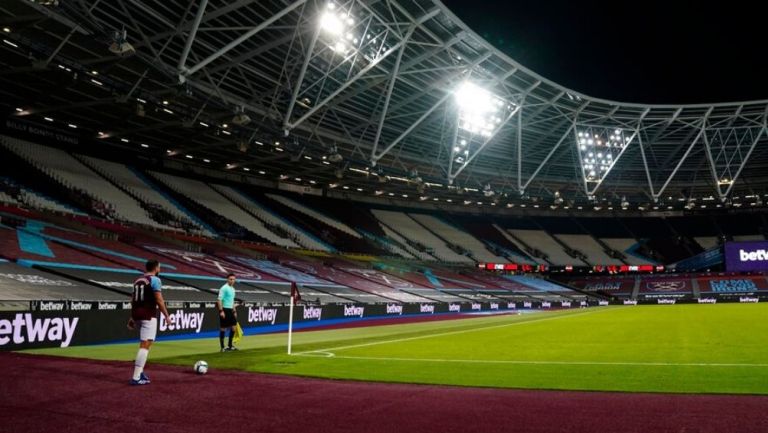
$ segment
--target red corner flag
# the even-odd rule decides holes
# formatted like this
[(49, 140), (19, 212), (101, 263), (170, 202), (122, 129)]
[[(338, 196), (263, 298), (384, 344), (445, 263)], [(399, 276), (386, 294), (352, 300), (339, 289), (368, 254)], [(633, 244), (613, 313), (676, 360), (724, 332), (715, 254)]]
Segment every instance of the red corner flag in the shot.
[(301, 301), (301, 296), (299, 292), (297, 284), (293, 281), (291, 284), (291, 291), (290, 295), (294, 302), (294, 304), (299, 304), (297, 303)]

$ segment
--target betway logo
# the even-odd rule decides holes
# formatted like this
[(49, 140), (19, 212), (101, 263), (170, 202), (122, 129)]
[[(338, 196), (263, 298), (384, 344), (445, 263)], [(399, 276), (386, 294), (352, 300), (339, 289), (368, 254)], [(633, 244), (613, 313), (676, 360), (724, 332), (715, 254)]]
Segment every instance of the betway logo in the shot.
[(740, 297), (739, 300), (740, 303), (758, 303), (759, 301), (759, 299), (755, 297)]
[(42, 311), (60, 311), (64, 309), (65, 305), (65, 303), (61, 302), (40, 302), (39, 310)]
[(494, 302), (490, 303), (490, 309), (493, 310), (498, 310), (499, 308), (499, 304), (497, 303), (492, 303)]
[(31, 313), (18, 313), (13, 320), (0, 320), (0, 346), (5, 345), (12, 341), (15, 344), (20, 345), (26, 343), (44, 342), (49, 341), (54, 342), (61, 341), (60, 347), (65, 347), (69, 346), (75, 331), (79, 318), (59, 318), (59, 317), (39, 319), (34, 319)]
[(274, 325), (276, 320), (277, 314), (277, 308), (269, 308), (260, 307), (256, 308), (248, 308), (248, 323), (259, 323), (268, 322), (272, 325)]
[(510, 309), (514, 309), (516, 308), (516, 304), (514, 302), (511, 302), (507, 303), (507, 308)]
[(303, 315), (303, 319), (312, 319), (321, 320), (322, 308), (309, 306), (305, 306), (304, 308)]
[(561, 304), (562, 307), (571, 307), (571, 302), (567, 301), (562, 301)]
[(550, 308), (551, 306), (551, 302), (548, 302), (544, 301), (543, 303), (542, 301), (541, 307), (544, 308)]
[(623, 303), (625, 305), (637, 305), (637, 300), (624, 300)]
[(698, 301), (699, 304), (716, 304), (717, 302), (718, 301), (714, 298), (699, 298)]
[(676, 304), (676, 300), (674, 299), (658, 299), (657, 302), (657, 304)]
[(742, 262), (760, 261), (764, 261), (768, 260), (768, 251), (764, 249), (760, 249), (752, 251), (747, 251), (739, 248), (739, 260)]
[(98, 305), (98, 309), (101, 310), (116, 310), (118, 306), (116, 303), (103, 302), (99, 302)]
[(92, 308), (92, 304), (90, 303), (78, 302), (71, 302), (70, 305), (70, 310), (91, 310)]
[(532, 302), (526, 301), (523, 303), (523, 307), (526, 308), (532, 308)]
[(187, 313), (183, 310), (177, 310), (176, 313), (170, 314), (171, 324), (166, 326), (165, 320), (160, 319), (159, 330), (162, 332), (168, 331), (189, 330), (194, 330), (196, 334), (200, 332), (203, 323), (204, 313), (203, 312), (197, 313)]
[(395, 314), (402, 315), (403, 309), (402, 305), (394, 304), (387, 304), (386, 307), (386, 314)]
[(448, 309), (449, 312), (460, 312), (461, 310), (461, 305), (459, 304), (449, 304)]
[(472, 303), (471, 306), (471, 310), (481, 310), (481, 304), (477, 303)]
[(599, 306), (607, 306), (609, 305), (609, 301), (606, 301), (602, 300), (598, 302)]
[(427, 313), (434, 314), (434, 309), (435, 309), (434, 305), (430, 304), (420, 304), (420, 312), (423, 313)]
[(345, 317), (348, 317), (357, 316), (362, 318), (364, 313), (364, 307), (360, 306), (355, 306), (353, 305), (349, 306), (345, 305), (343, 313)]

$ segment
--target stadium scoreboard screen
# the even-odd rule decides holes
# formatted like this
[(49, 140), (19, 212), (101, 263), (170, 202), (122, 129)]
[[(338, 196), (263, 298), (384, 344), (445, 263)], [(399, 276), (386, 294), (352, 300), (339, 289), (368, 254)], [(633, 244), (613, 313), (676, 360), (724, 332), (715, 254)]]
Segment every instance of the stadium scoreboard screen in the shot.
[(727, 242), (725, 245), (725, 263), (727, 271), (768, 271), (768, 241), (749, 241), (747, 242)]

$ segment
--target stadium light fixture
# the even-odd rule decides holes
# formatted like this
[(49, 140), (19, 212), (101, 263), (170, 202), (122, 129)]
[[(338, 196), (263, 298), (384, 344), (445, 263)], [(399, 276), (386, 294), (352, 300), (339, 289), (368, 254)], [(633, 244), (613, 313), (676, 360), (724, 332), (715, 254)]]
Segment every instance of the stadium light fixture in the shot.
[(497, 96), (489, 90), (472, 81), (462, 81), (454, 91), (454, 97), (457, 110), (457, 126), (455, 140), (449, 147), (451, 154), (449, 173), (449, 180), (454, 179), (480, 151), (484, 148), (507, 121), (517, 112), (518, 106)]
[(335, 3), (330, 2), (326, 4), (326, 9), (321, 15), (319, 24), (321, 29), (328, 37), (328, 47), (336, 53), (345, 54), (353, 48), (360, 40), (352, 31), (355, 21), (350, 12), (341, 10)]
[(575, 128), (574, 131), (577, 150), (587, 193), (594, 193), (597, 188), (607, 176), (625, 149), (635, 136), (622, 129), (615, 128), (587, 126), (580, 128)]
[[(490, 137), (501, 122), (500, 112), (505, 103), (489, 91), (481, 87), (474, 83), (468, 81), (461, 84), (455, 94), (457, 103), (459, 108), (459, 128), (467, 131), (473, 134), (478, 134), (485, 137)], [(459, 146), (467, 146), (467, 140), (462, 138), (459, 142)]]

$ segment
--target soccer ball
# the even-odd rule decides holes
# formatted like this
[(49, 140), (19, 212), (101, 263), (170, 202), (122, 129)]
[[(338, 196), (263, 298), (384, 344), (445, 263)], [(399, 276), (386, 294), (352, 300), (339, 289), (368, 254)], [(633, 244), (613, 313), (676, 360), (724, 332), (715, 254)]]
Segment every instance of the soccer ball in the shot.
[(198, 374), (202, 375), (207, 373), (208, 369), (208, 365), (206, 361), (200, 360), (201, 361), (197, 361), (194, 365), (194, 371)]

